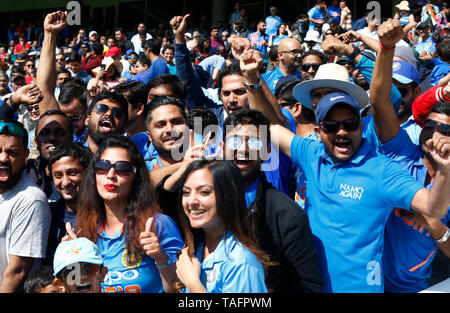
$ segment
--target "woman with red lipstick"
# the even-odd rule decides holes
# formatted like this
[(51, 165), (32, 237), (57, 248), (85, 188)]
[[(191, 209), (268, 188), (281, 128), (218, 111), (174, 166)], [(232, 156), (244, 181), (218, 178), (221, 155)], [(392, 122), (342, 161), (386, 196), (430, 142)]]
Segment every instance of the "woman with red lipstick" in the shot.
[(159, 208), (153, 192), (150, 187), (149, 176), (142, 155), (135, 144), (128, 138), (122, 136), (110, 135), (101, 141), (98, 151), (86, 171), (85, 177), (81, 187), (77, 215), (77, 222), (75, 233), (91, 240), (97, 244), (104, 260), (104, 265), (109, 269), (102, 285), (102, 292), (108, 293), (123, 292), (127, 293), (150, 292), (170, 292), (176, 275), (175, 271), (176, 253), (184, 246), (177, 225), (167, 216), (159, 213)]

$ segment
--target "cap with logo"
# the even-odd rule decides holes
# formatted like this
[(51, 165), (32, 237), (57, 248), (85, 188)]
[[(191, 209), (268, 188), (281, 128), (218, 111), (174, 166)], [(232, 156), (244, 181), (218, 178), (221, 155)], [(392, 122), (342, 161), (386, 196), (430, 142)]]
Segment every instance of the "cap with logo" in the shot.
[(73, 240), (65, 241), (61, 242), (58, 246), (55, 252), (53, 263), (54, 273), (54, 277), (62, 270), (68, 266), (77, 263), (88, 263), (102, 265), (103, 261), (100, 251), (96, 244), (86, 238), (81, 237)]
[(393, 73), (392, 77), (397, 81), (402, 84), (409, 84), (413, 82), (414, 82), (419, 85), (420, 81), (420, 75), (417, 69), (413, 65), (408, 62), (402, 61), (397, 61), (393, 62)]
[(318, 125), (320, 121), (324, 120), (330, 109), (336, 105), (340, 103), (344, 103), (350, 106), (355, 112), (360, 117), (360, 110), (358, 102), (352, 96), (342, 92), (334, 92), (327, 95), (321, 98), (316, 107), (316, 122)]

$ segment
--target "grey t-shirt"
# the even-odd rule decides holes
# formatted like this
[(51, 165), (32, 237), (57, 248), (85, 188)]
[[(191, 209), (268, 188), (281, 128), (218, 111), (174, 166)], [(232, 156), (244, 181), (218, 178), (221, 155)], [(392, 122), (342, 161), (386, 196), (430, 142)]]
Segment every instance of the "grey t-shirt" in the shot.
[(51, 221), (51, 214), (47, 198), (42, 190), (39, 189), (26, 174), (22, 174), (22, 177), (16, 186), (0, 195), (0, 284), (9, 261), (9, 255), (37, 258), (44, 258), (45, 256), (48, 237)]

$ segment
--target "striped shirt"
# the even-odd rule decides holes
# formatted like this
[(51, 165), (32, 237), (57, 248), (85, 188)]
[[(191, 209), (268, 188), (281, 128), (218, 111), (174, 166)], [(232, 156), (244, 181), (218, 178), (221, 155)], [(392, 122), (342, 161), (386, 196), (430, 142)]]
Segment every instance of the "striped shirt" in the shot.
[(347, 7), (345, 7), (341, 12), (341, 25), (344, 30), (351, 30), (352, 28), (352, 15), (350, 9)]

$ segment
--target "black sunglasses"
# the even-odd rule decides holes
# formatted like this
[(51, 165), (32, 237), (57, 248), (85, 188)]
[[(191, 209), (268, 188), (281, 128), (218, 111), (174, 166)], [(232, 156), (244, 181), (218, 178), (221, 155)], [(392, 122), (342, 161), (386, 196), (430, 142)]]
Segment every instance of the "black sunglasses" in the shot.
[(94, 110), (96, 113), (101, 115), (105, 113), (110, 109), (114, 117), (119, 119), (123, 116), (123, 112), (121, 108), (115, 107), (111, 107), (107, 105), (102, 103), (99, 103), (95, 105)]
[(314, 63), (310, 64), (307, 63), (303, 64), (301, 66), (302, 71), (307, 72), (312, 66), (314, 71), (317, 71), (321, 64), (319, 63)]
[(348, 120), (340, 121), (322, 121), (319, 126), (323, 128), (323, 130), (327, 133), (336, 133), (339, 131), (340, 125), (342, 125), (345, 131), (349, 132), (352, 131), (356, 131), (359, 127), (360, 123), (360, 119), (346, 119)]
[(132, 174), (132, 173), (136, 173), (136, 169), (130, 162), (124, 161), (118, 161), (112, 165), (110, 161), (106, 160), (97, 160), (99, 161), (95, 162), (94, 169), (95, 173), (98, 174), (103, 175), (109, 172), (112, 166), (113, 167), (118, 175), (121, 176), (128, 176)]
[(397, 87), (397, 88), (401, 94), (402, 98), (405, 97), (408, 93), (410, 89), (411, 88), (405, 88)]
[(34, 109), (38, 111), (39, 111), (39, 105), (37, 104), (35, 105), (30, 105), (26, 107), (29, 112), (30, 112)]
[(427, 119), (424, 123), (424, 128), (430, 128), (434, 131), (438, 128), (440, 133), (446, 136), (450, 136), (450, 124), (441, 123), (431, 119)]

